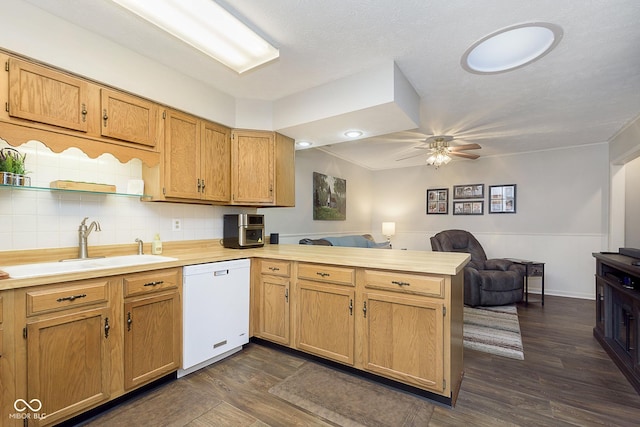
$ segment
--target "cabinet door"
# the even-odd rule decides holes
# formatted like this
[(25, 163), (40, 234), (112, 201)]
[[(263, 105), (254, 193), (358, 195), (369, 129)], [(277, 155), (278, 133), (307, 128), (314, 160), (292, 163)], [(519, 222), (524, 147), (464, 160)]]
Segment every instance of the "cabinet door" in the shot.
[(605, 291), (606, 285), (602, 279), (596, 277), (596, 322), (595, 327), (603, 337), (604, 336), (605, 326)]
[(355, 293), (354, 288), (329, 285), (308, 281), (299, 281), (297, 288), (297, 307), (296, 314), (297, 324), (296, 345), (298, 349), (350, 365), (354, 365), (354, 343), (355, 325), (353, 311), (355, 300)]
[(202, 126), (201, 166), (202, 192), (202, 198), (206, 200), (222, 202), (229, 202), (231, 198), (231, 142), (230, 129), (210, 122), (204, 122)]
[(233, 131), (232, 136), (232, 200), (233, 204), (261, 205), (274, 203), (274, 132), (246, 131)]
[(180, 365), (181, 325), (181, 313), (178, 292), (173, 292), (168, 294), (132, 299), (125, 303), (124, 310), (125, 339), (124, 346), (124, 359), (125, 389), (128, 390), (153, 380), (178, 369)]
[(289, 287), (290, 281), (288, 277), (279, 277), (267, 275), (261, 275), (260, 280), (260, 312), (259, 333), (262, 338), (285, 345), (289, 345), (290, 341)]
[(108, 308), (100, 308), (33, 322), (27, 325), (27, 364), (28, 400), (37, 399), (42, 403), (39, 414), (46, 414), (47, 424), (73, 415), (108, 399), (109, 395), (110, 367), (108, 349), (108, 339), (105, 329), (108, 319)]
[(200, 174), (200, 128), (198, 120), (192, 116), (169, 110), (166, 114), (165, 123), (165, 145), (164, 149), (165, 165), (164, 193), (166, 197), (196, 199), (200, 198), (199, 184)]
[(365, 318), (365, 330), (363, 356), (365, 369), (378, 374), (410, 384), (440, 392), (444, 391), (444, 331), (443, 302), (418, 297), (398, 296), (389, 294), (365, 293), (362, 307)]
[(9, 59), (9, 112), (11, 116), (70, 129), (87, 132), (87, 82), (44, 67), (15, 59)]
[(156, 144), (156, 131), (158, 123), (158, 106), (151, 102), (127, 94), (102, 88), (101, 91), (101, 135), (148, 146), (153, 148)]

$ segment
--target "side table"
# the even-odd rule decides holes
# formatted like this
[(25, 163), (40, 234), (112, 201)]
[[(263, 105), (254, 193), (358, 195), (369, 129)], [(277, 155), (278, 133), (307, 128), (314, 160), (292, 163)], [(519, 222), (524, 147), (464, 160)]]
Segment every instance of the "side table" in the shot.
[(534, 261), (519, 259), (505, 258), (515, 264), (523, 265), (525, 268), (524, 285), (525, 301), (525, 305), (528, 305), (528, 295), (529, 277), (541, 277), (541, 305), (544, 306), (544, 269), (545, 263), (543, 262)]

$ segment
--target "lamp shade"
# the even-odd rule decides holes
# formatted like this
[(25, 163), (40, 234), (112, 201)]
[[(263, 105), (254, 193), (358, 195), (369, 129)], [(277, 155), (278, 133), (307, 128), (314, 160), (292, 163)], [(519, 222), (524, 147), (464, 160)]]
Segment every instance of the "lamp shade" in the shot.
[(382, 234), (386, 236), (391, 236), (395, 235), (395, 226), (396, 226), (395, 222), (383, 222), (382, 225)]

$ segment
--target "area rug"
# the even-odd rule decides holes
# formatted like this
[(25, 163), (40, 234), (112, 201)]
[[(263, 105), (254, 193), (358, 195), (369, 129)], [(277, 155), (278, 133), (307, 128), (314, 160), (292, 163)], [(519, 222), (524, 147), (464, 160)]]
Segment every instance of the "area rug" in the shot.
[(372, 381), (311, 362), (307, 362), (300, 370), (271, 388), (269, 392), (292, 404), (339, 425), (355, 427), (364, 426), (409, 426), (428, 425), (435, 406), (422, 397), (402, 392)]
[(516, 305), (511, 305), (492, 307), (464, 307), (464, 348), (475, 350), (515, 359), (524, 360), (524, 354)]

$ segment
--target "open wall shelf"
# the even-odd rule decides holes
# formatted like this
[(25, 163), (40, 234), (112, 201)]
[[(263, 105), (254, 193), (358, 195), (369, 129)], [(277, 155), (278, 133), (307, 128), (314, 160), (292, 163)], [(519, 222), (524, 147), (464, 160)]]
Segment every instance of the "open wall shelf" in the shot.
[(48, 187), (26, 186), (12, 185), (0, 184), (0, 189), (4, 190), (33, 191), (46, 191), (58, 193), (78, 193), (83, 194), (104, 195), (115, 196), (132, 197), (136, 197), (141, 199), (148, 199), (152, 196), (141, 194), (134, 194), (115, 192), (105, 192), (71, 189), (52, 188)]

